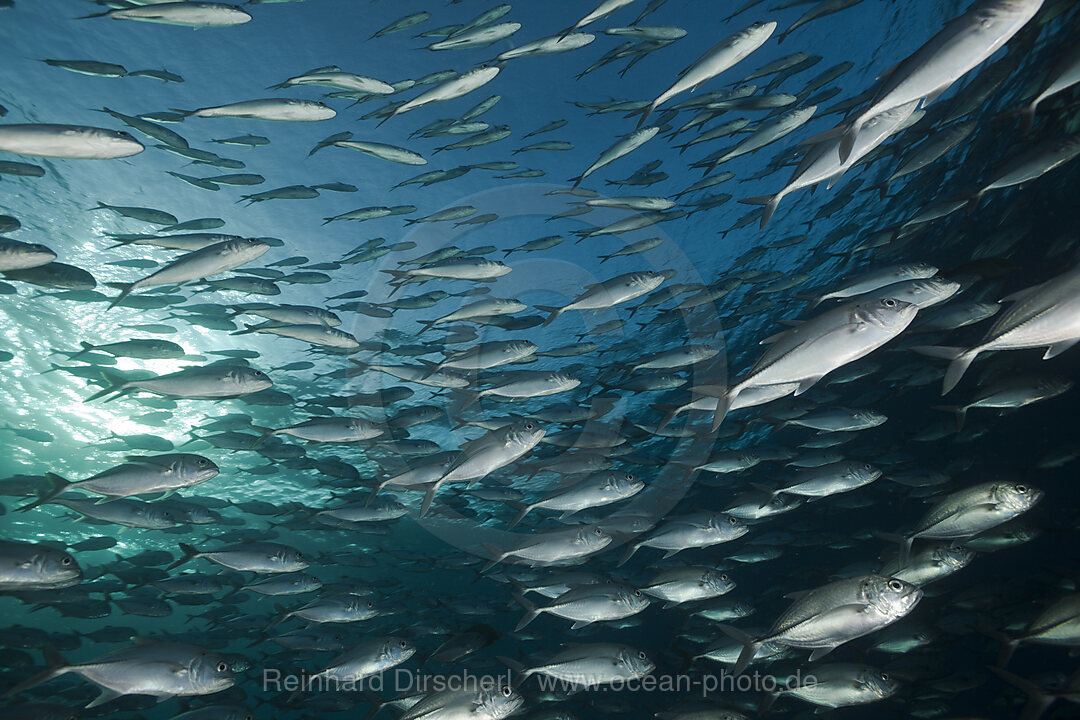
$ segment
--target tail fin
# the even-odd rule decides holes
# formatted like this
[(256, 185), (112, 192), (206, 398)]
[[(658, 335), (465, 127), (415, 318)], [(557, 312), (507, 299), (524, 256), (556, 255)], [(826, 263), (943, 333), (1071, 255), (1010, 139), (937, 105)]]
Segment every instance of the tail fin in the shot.
[(900, 545), (899, 554), (899, 567), (903, 568), (908, 564), (910, 557), (910, 553), (914, 538), (910, 536), (891, 533), (875, 532), (875, 537), (890, 542), (895, 542)]
[(1024, 692), (1029, 698), (1021, 715), (1021, 720), (1037, 720), (1056, 699), (1060, 697), (1075, 701), (1076, 695), (1072, 693), (1051, 693), (1030, 681), (1005, 670), (996, 667), (988, 666), (988, 669), (1000, 679)]
[(956, 422), (956, 432), (958, 433), (962, 430), (966, 418), (967, 406), (932, 406), (931, 409), (947, 412), (954, 414)]
[(630, 545), (627, 551), (617, 564), (617, 567), (620, 567), (630, 560), (630, 559), (637, 551), (641, 547), (641, 543), (635, 543)]
[(840, 139), (839, 152), (840, 159), (842, 163), (847, 163), (853, 149), (855, 141), (862, 126), (862, 122), (857, 120), (851, 123), (843, 132)]
[(80, 345), (82, 349), (75, 353), (68, 356), (69, 360), (73, 360), (79, 357), (84, 354), (93, 350), (95, 346), (85, 341), (81, 341)]
[(115, 298), (108, 306), (106, 310), (112, 309), (125, 299), (134, 289), (135, 283), (126, 283), (120, 284), (116, 284), (122, 288), (120, 295)]
[(674, 405), (658, 404), (649, 405), (653, 410), (664, 413), (664, 417), (657, 425), (656, 431), (660, 432), (672, 422), (679, 413), (681, 407)]
[(484, 565), (480, 571), (481, 573), (485, 573), (501, 562), (510, 555), (510, 552), (504, 551), (500, 548), (486, 543), (481, 543), (482, 547), (494, 556)]
[(425, 496), (422, 502), (418, 517), (423, 518), (428, 512), (439, 488), (443, 482), (444, 478), (440, 478), (439, 480), (431, 484), (425, 493)]
[(635, 129), (640, 129), (644, 124), (647, 119), (656, 108), (656, 102), (654, 101), (647, 106), (642, 112), (641, 117)]
[(724, 624), (719, 624), (715, 626), (730, 638), (743, 645), (743, 649), (732, 671), (732, 677), (736, 677), (742, 673), (753, 660), (761, 646), (761, 643), (755, 640), (746, 633), (732, 626)]
[(513, 528), (519, 524), (534, 507), (533, 505), (523, 503), (511, 502), (510, 505), (519, 511), (518, 512), (515, 517), (511, 520), (507, 527), (508, 530)]
[(91, 14), (83, 16), (78, 16), (74, 19), (87, 19), (108, 16), (111, 11), (107, 11), (101, 13)]
[(742, 199), (738, 201), (743, 204), (760, 205), (765, 206), (760, 222), (760, 228), (763, 229), (768, 223), (775, 212), (782, 196), (779, 194), (771, 196), (760, 196)]
[(115, 392), (117, 394), (108, 400), (110, 401), (120, 397), (130, 391), (127, 380), (119, 377), (111, 376), (106, 373), (106, 377), (112, 382), (106, 389), (102, 390), (87, 398), (85, 402), (90, 402)]
[(1022, 118), (1021, 125), (1021, 134), (1026, 135), (1030, 132), (1034, 124), (1035, 120), (1038, 103), (1038, 101), (1035, 101), (1024, 108), (1020, 112)]
[(192, 546), (181, 542), (179, 546), (182, 552), (182, 556), (167, 567), (166, 571), (171, 570), (201, 555), (201, 552)]
[(47, 669), (14, 686), (4, 693), (4, 697), (12, 697), (27, 689), (41, 684), (68, 672), (71, 666), (56, 648), (47, 642), (42, 649), (46, 661)]
[(972, 362), (979, 353), (979, 349), (968, 349), (940, 346), (919, 346), (911, 349), (923, 355), (950, 360), (950, 364), (946, 372), (943, 383), (942, 395), (947, 394), (956, 386)]
[(50, 482), (50, 486), (49, 490), (42, 494), (34, 501), (17, 509), (21, 512), (25, 512), (41, 505), (49, 502), (67, 490), (73, 483), (58, 475), (53, 473), (46, 473), (45, 476)]
[(556, 320), (564, 311), (564, 308), (542, 305), (535, 305), (536, 309), (549, 313), (549, 317), (543, 322), (542, 327), (546, 327)]
[(533, 604), (518, 592), (514, 592), (513, 597), (526, 611), (524, 615), (515, 628), (515, 632), (519, 631), (528, 625), (540, 615), (543, 609)]
[(732, 392), (731, 389), (724, 385), (703, 385), (691, 387), (691, 393), (717, 398), (717, 406), (714, 412), (711, 431), (715, 432), (717, 428), (721, 425), (727, 414), (735, 397), (737, 396), (738, 392)]
[(979, 632), (995, 640), (1001, 644), (997, 658), (997, 667), (1004, 668), (1008, 663), (1016, 649), (1021, 642), (1004, 633), (989, 628), (979, 627)]

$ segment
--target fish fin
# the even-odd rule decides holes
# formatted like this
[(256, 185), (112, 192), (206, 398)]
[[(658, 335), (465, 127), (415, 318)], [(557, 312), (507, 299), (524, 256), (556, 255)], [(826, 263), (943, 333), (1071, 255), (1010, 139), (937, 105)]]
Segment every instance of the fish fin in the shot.
[(1004, 633), (990, 628), (978, 627), (977, 630), (981, 633), (993, 639), (1001, 644), (997, 658), (997, 667), (1004, 668), (1011, 658), (1014, 652), (1020, 643), (1020, 640), (1015, 639)]
[(429, 510), (439, 488), (443, 481), (441, 477), (439, 480), (431, 484), (429, 488), (426, 491), (421, 506), (418, 517), (422, 518), (425, 517)]
[(1039, 100), (1035, 100), (1020, 111), (1021, 119), (1021, 134), (1026, 135), (1030, 132), (1035, 122), (1037, 109)]
[(169, 565), (166, 569), (166, 571), (171, 570), (201, 555), (201, 552), (192, 546), (181, 542), (179, 544), (182, 554), (180, 558)]
[(750, 485), (756, 489), (768, 495), (759, 505), (759, 508), (763, 508), (769, 505), (779, 492), (777, 489), (762, 483), (751, 482)]
[(638, 542), (629, 547), (627, 551), (617, 564), (617, 568), (623, 566), (637, 551), (641, 546)]
[(956, 422), (956, 432), (959, 433), (962, 429), (964, 425), (968, 408), (965, 406), (931, 406), (931, 409), (947, 412), (954, 414)]
[(496, 546), (486, 543), (481, 543), (481, 546), (487, 551), (493, 555), (480, 571), (481, 573), (485, 573), (508, 557), (510, 553)]
[(739, 200), (739, 202), (744, 204), (763, 205), (764, 207), (760, 222), (760, 229), (764, 229), (774, 214), (783, 195), (779, 193), (772, 196), (761, 196)]
[(752, 661), (756, 655), (761, 646), (761, 642), (754, 639), (742, 630), (726, 624), (717, 624), (717, 628), (730, 638), (743, 645), (743, 649), (732, 671), (732, 677), (736, 677), (741, 674)]
[(690, 392), (700, 395), (704, 395), (708, 397), (715, 397), (717, 400), (717, 406), (713, 416), (711, 430), (714, 432), (718, 428), (725, 418), (735, 397), (737, 396), (738, 392), (732, 392), (732, 389), (724, 385), (702, 385), (692, 387)]
[(497, 656), (496, 659), (506, 665), (517, 677), (512, 681), (515, 687), (519, 685), (528, 677), (529, 673), (524, 664), (516, 660), (503, 656)]
[(45, 476), (50, 482), (50, 488), (31, 503), (19, 508), (19, 512), (25, 512), (41, 505), (47, 503), (67, 490), (74, 483), (54, 473), (46, 473)]
[(862, 126), (862, 122), (857, 120), (851, 123), (844, 131), (840, 138), (839, 153), (841, 163), (846, 163), (850, 156), (854, 146), (855, 141)]
[(556, 320), (563, 312), (564, 308), (542, 305), (535, 305), (536, 309), (549, 313), (549, 317), (543, 323), (542, 327), (546, 327)]
[(892, 533), (874, 532), (874, 536), (882, 540), (889, 542), (895, 542), (900, 545), (899, 558), (899, 567), (905, 567), (908, 562), (914, 537)]
[(942, 346), (920, 346), (911, 348), (916, 352), (923, 355), (951, 360), (946, 372), (943, 383), (942, 395), (947, 394), (956, 386), (974, 359), (980, 352), (978, 348), (967, 349)]
[(78, 351), (73, 354), (68, 355), (69, 360), (73, 360), (82, 355), (95, 349), (95, 346), (85, 341), (81, 341), (80, 345), (82, 349)]
[(533, 505), (524, 504), (524, 503), (511, 502), (510, 505), (518, 510), (518, 512), (508, 525), (507, 530), (511, 529), (518, 525), (534, 507)]
[(808, 662), (814, 662), (827, 655), (838, 646), (830, 646), (826, 647), (820, 647), (813, 650), (809, 658)]
[(667, 550), (661, 559), (668, 559), (672, 557), (678, 553), (682, 549), (674, 549), (670, 550)]
[(543, 611), (543, 609), (533, 604), (518, 592), (513, 592), (513, 597), (523, 608), (526, 612), (515, 628), (515, 632), (520, 631), (538, 617)]
[(825, 375), (819, 375), (807, 378), (800, 381), (797, 388), (794, 393), (795, 396), (799, 396), (807, 391), (821, 379)]
[(1066, 351), (1075, 345), (1080, 342), (1080, 338), (1076, 338), (1056, 343), (1048, 347), (1042, 359), (1045, 360), (1049, 360)]
[(757, 715), (761, 716), (768, 712), (779, 696), (780, 693), (773, 691), (766, 691), (764, 694), (757, 708)]
[(4, 693), (3, 697), (11, 697), (25, 690), (38, 685), (66, 673), (72, 668), (60, 652), (51, 644), (46, 642), (42, 649), (47, 666), (45, 670), (27, 679), (11, 688)]
[(115, 285), (121, 287), (121, 293), (110, 303), (106, 309), (107, 310), (111, 309), (116, 306), (126, 298), (134, 289), (135, 283), (116, 283)]
[(662, 404), (657, 403), (650, 405), (651, 409), (664, 413), (664, 417), (658, 424), (656, 428), (657, 433), (661, 431), (669, 425), (675, 418), (678, 414), (679, 406)]
[(1050, 693), (1028, 680), (1020, 677), (1010, 672), (997, 667), (987, 666), (990, 671), (1000, 679), (1024, 692), (1029, 699), (1021, 715), (1021, 720), (1035, 720), (1041, 716), (1058, 695)]
[(102, 371), (110, 379), (111, 383), (106, 389), (102, 390), (87, 398), (84, 402), (90, 402), (115, 392), (117, 394), (111, 398), (106, 402), (113, 400), (126, 394), (131, 391), (126, 380), (118, 377), (109, 377), (109, 373)]

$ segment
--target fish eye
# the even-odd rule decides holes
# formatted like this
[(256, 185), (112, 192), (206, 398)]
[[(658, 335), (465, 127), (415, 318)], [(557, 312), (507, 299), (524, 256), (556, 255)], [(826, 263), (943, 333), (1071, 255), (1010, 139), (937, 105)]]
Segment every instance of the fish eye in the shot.
[(1015, 486), (1016, 493), (1017, 492), (1021, 494), (1024, 494), (1028, 492), (1028, 487), (1022, 484), (1020, 484)]
[(208, 460), (204, 458), (201, 458), (197, 461), (200, 466), (205, 466), (209, 464)]
[(63, 555), (61, 558), (61, 564), (66, 566), (71, 564), (72, 562), (72, 558), (68, 555)]
[(728, 520), (729, 524), (734, 525), (738, 522), (737, 518), (733, 516), (729, 516)]
[(883, 672), (879, 674), (879, 678), (883, 681), (889, 681), (890, 679), (889, 674)]
[(625, 479), (628, 481), (632, 481), (634, 480), (634, 476), (633, 475), (628, 473), (628, 474), (625, 475)]
[(725, 582), (729, 580), (729, 578), (727, 574), (726, 573), (722, 573), (718, 576), (720, 580)]
[(646, 658), (646, 653), (642, 651), (638, 651), (638, 655), (639, 659), (645, 660)]
[(228, 665), (224, 662), (219, 662), (216, 668), (218, 672), (223, 672), (227, 671), (228, 667)]
[(598, 535), (596, 536), (601, 536), (603, 533), (601, 529), (599, 528), (595, 528), (594, 530), (594, 534)]
[(408, 643), (403, 640), (399, 642), (399, 644), (402, 649), (406, 649), (408, 647)]
[(369, 600), (366, 604), (369, 609), (373, 609), (375, 607), (374, 606), (373, 602)]
[(887, 298), (882, 301), (883, 305), (888, 308), (894, 308), (897, 304), (896, 300), (889, 298)]
[(634, 596), (637, 597), (641, 597), (642, 595), (641, 591), (639, 590), (634, 590)]
[(301, 560), (303, 559), (303, 555), (301, 552), (297, 551), (296, 554), (296, 559)]
[(899, 592), (903, 590), (904, 585), (900, 580), (894, 579), (888, 583), (889, 588), (895, 592)]
[(512, 693), (512, 688), (508, 686), (504, 686), (502, 689), (502, 694), (503, 692), (504, 697), (510, 697)]
[(871, 470), (872, 468), (872, 466), (868, 463), (864, 463), (863, 468), (865, 470)]

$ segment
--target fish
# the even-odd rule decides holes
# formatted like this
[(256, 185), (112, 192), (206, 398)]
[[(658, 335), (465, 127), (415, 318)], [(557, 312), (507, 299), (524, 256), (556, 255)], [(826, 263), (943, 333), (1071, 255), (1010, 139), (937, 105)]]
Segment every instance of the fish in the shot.
[(946, 27), (912, 54), (892, 68), (882, 80), (867, 107), (853, 116), (844, 127), (839, 147), (840, 160), (845, 163), (851, 155), (861, 127), (872, 117), (914, 101), (931, 102), (959, 79), (991, 56), (1027, 24), (1043, 6), (1043, 0), (981, 0), (963, 14), (949, 22)]
[(0, 151), (32, 156), (75, 159), (113, 159), (133, 156), (143, 151), (146, 147), (126, 132), (87, 126), (52, 124), (0, 124)]
[(199, 28), (206, 27), (231, 27), (245, 24), (251, 20), (252, 16), (237, 6), (213, 2), (197, 2), (189, 1), (153, 3), (141, 6), (116, 8), (100, 13), (83, 16), (78, 19), (105, 17), (117, 20), (128, 20)]
[(943, 381), (942, 396), (955, 388), (975, 358), (981, 353), (993, 350), (1010, 350), (1046, 347), (1043, 360), (1050, 359), (1069, 349), (1080, 340), (1080, 334), (1072, 321), (1076, 315), (1071, 305), (1080, 276), (1080, 270), (1073, 269), (1035, 286), (1016, 292), (1001, 301), (1012, 303), (1009, 308), (999, 313), (995, 322), (979, 345), (968, 349), (940, 346), (920, 346), (917, 351), (935, 357), (941, 357), (951, 360)]
[(757, 22), (726, 38), (711, 48), (686, 69), (670, 87), (659, 95), (645, 108), (639, 121), (639, 127), (643, 125), (646, 119), (661, 105), (683, 92), (696, 88), (708, 80), (722, 73), (750, 55), (764, 44), (776, 29), (776, 22)]
[(885, 298), (870, 304), (851, 303), (826, 312), (807, 322), (772, 338), (768, 349), (744, 378), (732, 386), (708, 385), (695, 387), (693, 392), (717, 398), (718, 402), (713, 421), (714, 429), (722, 422), (733, 402), (744, 389), (757, 385), (775, 385), (798, 382), (794, 395), (800, 395), (833, 370), (868, 354), (901, 333), (914, 319), (918, 307), (911, 303)]
[(910, 613), (923, 597), (923, 590), (901, 580), (872, 574), (835, 581), (816, 588), (798, 597), (763, 636), (753, 637), (730, 625), (718, 624), (718, 629), (744, 646), (733, 671), (734, 675), (741, 675), (765, 642), (813, 650), (810, 657), (812, 663), (844, 643), (888, 626)]

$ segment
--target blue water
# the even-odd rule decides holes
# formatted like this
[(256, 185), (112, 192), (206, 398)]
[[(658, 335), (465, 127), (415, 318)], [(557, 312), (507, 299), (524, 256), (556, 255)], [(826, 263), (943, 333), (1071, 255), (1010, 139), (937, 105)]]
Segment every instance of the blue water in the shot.
[[(99, 18), (75, 19), (107, 8), (72, 0), (19, 0), (0, 13), (0, 123), (58, 123), (130, 130), (148, 149), (127, 159), (81, 161), (2, 155), (43, 167), (44, 177), (0, 177), (0, 211), (22, 222), (9, 238), (48, 245), (61, 261), (92, 271), (104, 296), (151, 271), (115, 263), (133, 259), (170, 260), (178, 253), (142, 245), (111, 248), (110, 233), (156, 233), (155, 225), (93, 209), (97, 203), (163, 209), (180, 219), (222, 218), (221, 233), (281, 240), (250, 268), (301, 255), (311, 264), (334, 262), (371, 238), (416, 245), (365, 263), (340, 265), (325, 284), (280, 283), (281, 295), (269, 297), (181, 288), (175, 305), (145, 311), (11, 281), (18, 293), (0, 296), (2, 415), (0, 477), (57, 475), (80, 480), (147, 451), (130, 437), (144, 433), (212, 459), (223, 472), (206, 484), (178, 493), (219, 511), (219, 523), (160, 531), (79, 522), (57, 504), (15, 513), (28, 499), (4, 489), (3, 538), (70, 545), (102, 535), (116, 539), (114, 548), (75, 553), (90, 589), (60, 589), (54, 598), (0, 596), (3, 686), (12, 686), (43, 666), (44, 635), (74, 663), (126, 645), (85, 635), (109, 627), (131, 627), (137, 635), (179, 639), (246, 659), (234, 687), (218, 695), (153, 703), (144, 696), (121, 698), (83, 716), (166, 718), (209, 703), (244, 704), (258, 717), (346, 717), (369, 710), (364, 694), (279, 694), (261, 682), (267, 669), (319, 671), (336, 653), (290, 653), (268, 643), (246, 648), (279, 613), (333, 590), (371, 592), (384, 614), (341, 627), (351, 642), (384, 635), (407, 636), (419, 650), (402, 668), (413, 670), (449, 636), (482, 622), (500, 633), (497, 643), (457, 662), (424, 664), (431, 673), (506, 673), (505, 657), (531, 664), (574, 642), (619, 642), (649, 651), (660, 675), (716, 673), (722, 666), (690, 658), (721, 633), (683, 608), (652, 607), (623, 623), (570, 631), (569, 621), (543, 616), (521, 633), (509, 581), (535, 576), (523, 566), (502, 565), (494, 580), (478, 572), (491, 553), (480, 544), (509, 547), (537, 531), (566, 527), (540, 509), (512, 535), (504, 531), (515, 510), (446, 488), (437, 497), (438, 514), (419, 518), (420, 493), (396, 493), (410, 514), (361, 533), (312, 525), (309, 510), (367, 497), (367, 487), (417, 461), (390, 443), (319, 446), (284, 437), (296, 460), (190, 442), (213, 417), (244, 412), (257, 427), (275, 428), (345, 411), (378, 422), (412, 406), (436, 405), (445, 415), (406, 434), (454, 451), (485, 430), (458, 426), (459, 396), (369, 370), (298, 340), (200, 327), (182, 304), (290, 303), (334, 308), (346, 301), (327, 298), (363, 289), (370, 304), (440, 289), (453, 294), (429, 309), (396, 311), (387, 319), (341, 309), (342, 329), (364, 343), (385, 342), (386, 353), (365, 347), (351, 357), (373, 364), (414, 364), (400, 347), (428, 342), (427, 361), (440, 358), (442, 332), (417, 333), (420, 325), (479, 298), (467, 281), (435, 280), (394, 292), (384, 271), (449, 244), (506, 262), (513, 270), (483, 287), (531, 306), (521, 317), (572, 301), (588, 285), (631, 271), (670, 271), (669, 285), (745, 281), (715, 302), (664, 316), (631, 303), (596, 313), (567, 312), (552, 324), (513, 331), (479, 325), (476, 343), (527, 338), (545, 351), (588, 339), (601, 349), (575, 358), (540, 357), (525, 370), (566, 370), (583, 381), (572, 392), (510, 405), (485, 399), (468, 417), (496, 418), (608, 394), (616, 400), (601, 429), (620, 428), (633, 453), (613, 453), (613, 466), (644, 478), (648, 489), (628, 504), (654, 521), (699, 510), (722, 510), (751, 483), (779, 484), (792, 472), (779, 460), (737, 475), (700, 474), (694, 483), (675, 461), (746, 447), (798, 448), (814, 431), (781, 427), (791, 399), (731, 416), (713, 437), (701, 412), (683, 438), (650, 435), (661, 417), (649, 405), (688, 402), (688, 387), (735, 378), (756, 361), (760, 341), (809, 311), (807, 301), (849, 277), (898, 262), (929, 262), (964, 285), (959, 300), (996, 300), (1059, 274), (1075, 263), (1076, 166), (1070, 164), (1019, 188), (990, 193), (974, 211), (961, 210), (874, 250), (850, 252), (877, 231), (895, 227), (936, 202), (962, 196), (1015, 152), (1042, 139), (1077, 132), (1075, 90), (1046, 101), (1033, 134), (1024, 137), (1012, 115), (1077, 35), (1078, 12), (1071, 2), (1047, 3), (1045, 27), (1032, 22), (1008, 52), (1017, 69), (966, 118), (978, 127), (972, 137), (928, 169), (893, 183), (887, 200), (870, 190), (928, 130), (918, 123), (829, 188), (787, 196), (766, 228), (739, 219), (755, 208), (736, 201), (780, 191), (791, 169), (749, 180), (779, 153), (843, 120), (824, 109), (859, 94), (968, 6), (958, 0), (868, 0), (809, 23), (697, 88), (697, 94), (731, 88), (758, 67), (799, 50), (822, 59), (769, 91), (796, 94), (818, 73), (847, 60), (853, 68), (814, 93), (838, 87), (810, 122), (777, 143), (720, 165), (736, 178), (679, 199), (682, 203), (720, 192), (734, 197), (720, 206), (625, 234), (577, 239), (631, 213), (610, 208), (553, 220), (583, 198), (557, 193), (638, 122), (626, 112), (593, 113), (574, 104), (649, 100), (714, 43), (756, 20), (776, 20), (779, 33), (808, 10), (765, 3), (725, 21), (739, 4), (669, 0), (641, 23), (686, 28), (687, 36), (648, 55), (620, 78), (626, 59), (574, 78), (624, 39), (600, 31), (628, 25), (648, 4), (641, 0), (583, 29), (597, 38), (579, 51), (509, 60), (494, 81), (467, 96), (380, 121), (359, 119), (385, 102), (323, 98), (324, 87), (266, 88), (328, 64), (393, 83), (447, 69), (464, 72), (519, 44), (560, 32), (594, 5), (567, 1), (517, 3), (501, 21), (522, 23), (516, 35), (488, 48), (432, 52), (418, 33), (477, 17), (494, 3), (315, 0), (244, 5), (254, 19), (239, 27), (198, 29)], [(780, 515), (750, 531), (791, 533), (780, 559), (745, 566), (725, 558), (754, 536), (662, 561), (647, 547), (619, 569), (627, 535), (582, 567), (640, 587), (661, 567), (695, 564), (728, 569), (738, 585), (730, 595), (758, 608), (741, 626), (765, 628), (789, 604), (784, 595), (872, 565), (894, 548), (871, 534), (909, 528), (923, 512), (922, 498), (998, 477), (1036, 484), (1048, 497), (1025, 521), (1043, 532), (1036, 541), (985, 556), (931, 588), (911, 619), (938, 629), (933, 645), (899, 656), (864, 651), (872, 637), (843, 646), (828, 662), (869, 662), (901, 679), (900, 693), (865, 709), (880, 717), (1016, 717), (1021, 695), (985, 670), (997, 651), (985, 628), (1017, 634), (1041, 606), (1076, 589), (1075, 502), (1070, 467), (1039, 467), (1045, 457), (1076, 447), (1068, 395), (1016, 411), (973, 410), (962, 433), (938, 410), (941, 362), (896, 350), (896, 342), (861, 362), (875, 371), (851, 383), (823, 383), (802, 398), (815, 407), (869, 407), (890, 419), (832, 450), (887, 470), (945, 471), (949, 486), (913, 490), (887, 480)], [(162, 594), (123, 575), (124, 558), (152, 549), (179, 555), (178, 542), (214, 549), (223, 541), (274, 540), (303, 550), (325, 589), (302, 596), (172, 596), (165, 618), (126, 614), (112, 599)], [(137, 397), (87, 402), (104, 382), (68, 370), (93, 368), (58, 352), (137, 337), (160, 337), (183, 345), (189, 357), (161, 360), (90, 358), (108, 370), (168, 373), (240, 349), (292, 399), (285, 405)], [(691, 164), (744, 135), (694, 145), (682, 154), (675, 146), (738, 116), (762, 122), (770, 111), (734, 111), (669, 139), (697, 110), (664, 111), (695, 96), (685, 92), (650, 116), (665, 128), (648, 144), (595, 173), (581, 185), (604, 195), (674, 196), (703, 177)], [(192, 117), (168, 125), (194, 147), (244, 162), (242, 170), (190, 164), (99, 109), (134, 115), (273, 97), (323, 100), (338, 112), (334, 119), (306, 124)], [(650, 717), (702, 693), (593, 691), (554, 702), (527, 681), (523, 713)], [(711, 363), (677, 370), (688, 382), (677, 392), (606, 390), (638, 357), (693, 342), (719, 349)], [(993, 378), (1027, 372), (1077, 379), (1075, 352), (1041, 363), (1038, 350), (980, 358), (946, 405), (971, 397)], [(464, 136), (413, 136), (436, 119), (457, 117), (493, 94), (500, 100), (477, 120), (512, 128), (510, 137), (479, 148), (433, 152)], [(1025, 644), (1008, 669), (1045, 687), (1076, 669), (1065, 649)], [(421, 153), (426, 166), (399, 165), (334, 146), (308, 156), (320, 139), (342, 132)], [(43, 58), (112, 62), (133, 70), (165, 68), (185, 81), (87, 76), (42, 63)], [(81, 708), (95, 695), (92, 684), (69, 675), (19, 695), (10, 707), (36, 699)], [(287, 186), (346, 182), (355, 192), (324, 191), (314, 199), (241, 203), (241, 196)], [(507, 160), (520, 164), (513, 172), (476, 169), (448, 182), (392, 187), (423, 172)], [(257, 172), (265, 183), (210, 192), (166, 174), (170, 171), (198, 177)], [(485, 225), (401, 222), (465, 204), (499, 217)], [(492, 475), (533, 498), (553, 488), (553, 478), (510, 466)], [(323, 222), (358, 207), (416, 205), (416, 212), (361, 222)], [(385, 409), (348, 406), (347, 397), (403, 386), (415, 393)], [(716, 692), (704, 701), (752, 714), (761, 693)], [(973, 71), (928, 109), (929, 123), (982, 76)], [(615, 184), (652, 161), (668, 177), (647, 187)], [(934, 344), (971, 346), (987, 325), (934, 335)], [(368, 37), (403, 16), (424, 10), (432, 17), (414, 29)], [(754, 273), (780, 279), (806, 273), (805, 283), (764, 295)], [(503, 251), (551, 234), (567, 238), (551, 250), (507, 255)], [(331, 456), (355, 466), (357, 478), (330, 477), (314, 464)], [(655, 250), (599, 261), (633, 241), (662, 237)], [(269, 145), (244, 148), (210, 141), (248, 134), (267, 137)], [(779, 676), (813, 666), (798, 652), (769, 671)], [(513, 151), (542, 140), (572, 142), (572, 151)], [(813, 706), (783, 698), (771, 712), (798, 714)], [(542, 444), (522, 462), (551, 458), (565, 449)], [(1058, 700), (1046, 717), (1075, 717), (1076, 706)], [(822, 206), (847, 191), (853, 200), (825, 215)], [(106, 617), (78, 617), (91, 602), (110, 611)], [(565, 127), (526, 139), (524, 135), (563, 118)], [(995, 242), (1002, 227), (1021, 234), (1017, 243)], [(532, 168), (544, 175), (525, 179), (495, 177)], [(582, 512), (593, 522), (625, 504)], [(201, 560), (183, 567), (211, 573), (224, 569)], [(747, 256), (795, 234), (801, 241)], [(334, 557), (335, 551), (363, 557), (355, 567)], [(159, 425), (139, 419), (149, 412), (169, 414)], [(157, 336), (128, 325), (171, 327)], [(304, 360), (314, 368), (273, 371)]]

